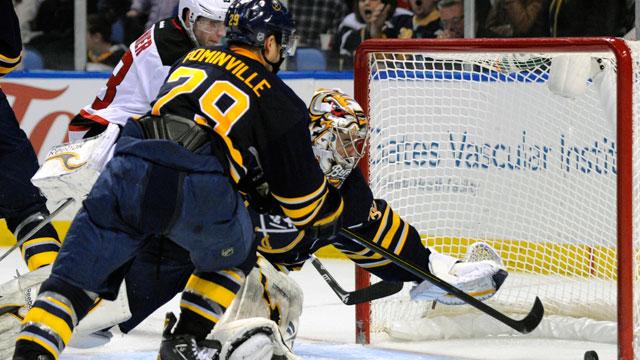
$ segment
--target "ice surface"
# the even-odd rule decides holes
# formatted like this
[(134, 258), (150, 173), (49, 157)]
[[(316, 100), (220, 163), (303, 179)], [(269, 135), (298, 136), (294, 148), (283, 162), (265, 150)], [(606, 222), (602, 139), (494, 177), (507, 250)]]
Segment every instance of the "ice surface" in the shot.
[[(305, 359), (312, 360), (338, 359), (351, 360), (391, 359), (405, 360), (502, 359), (507, 360), (532, 359), (581, 359), (586, 350), (596, 350), (601, 359), (616, 359), (616, 349), (614, 345), (579, 342), (524, 339), (510, 337), (487, 339), (435, 341), (427, 342), (400, 342), (380, 337), (373, 346), (362, 346), (354, 344), (355, 307), (343, 305), (309, 264), (302, 271), (291, 274), (304, 290), (305, 302), (300, 324), (299, 334), (294, 350)], [(125, 335), (115, 331), (112, 339), (109, 344), (98, 348), (84, 349), (67, 348), (60, 359), (65, 360), (155, 360), (160, 340), (160, 335), (165, 312), (178, 310), (178, 302), (176, 297), (152, 315), (129, 334)], [(354, 289), (353, 266), (349, 261), (324, 259), (323, 263), (346, 290)], [(19, 252), (15, 251), (11, 256), (0, 263), (0, 282), (8, 281), (17, 268), (20, 272), (25, 272), (26, 268), (20, 259)], [(4, 252), (6, 248), (0, 248), (0, 252)]]

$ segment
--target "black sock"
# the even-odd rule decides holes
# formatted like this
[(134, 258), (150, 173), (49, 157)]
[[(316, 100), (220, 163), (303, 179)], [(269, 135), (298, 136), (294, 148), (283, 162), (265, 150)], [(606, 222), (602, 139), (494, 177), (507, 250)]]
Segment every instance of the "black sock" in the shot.
[(211, 331), (215, 324), (209, 320), (189, 310), (182, 308), (180, 318), (174, 331), (174, 335), (180, 335), (184, 334), (193, 335), (197, 341), (204, 340)]
[(50, 352), (40, 345), (30, 341), (18, 340), (16, 346), (13, 359), (16, 360), (21, 360), (36, 359), (38, 355), (48, 355), (52, 359), (56, 358)]

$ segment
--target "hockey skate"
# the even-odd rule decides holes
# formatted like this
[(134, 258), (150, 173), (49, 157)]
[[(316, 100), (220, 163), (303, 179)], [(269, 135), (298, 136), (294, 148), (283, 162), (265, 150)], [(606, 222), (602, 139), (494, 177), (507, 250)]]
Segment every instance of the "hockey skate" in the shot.
[(218, 360), (221, 346), (219, 342), (214, 340), (208, 340), (196, 341), (194, 337), (186, 334), (178, 335), (174, 335), (171, 331), (177, 321), (174, 313), (167, 313), (165, 320), (165, 328), (163, 332), (163, 337), (157, 360)]
[[(447, 260), (447, 255), (437, 254), (437, 260), (440, 264), (433, 264), (431, 273), (479, 300), (486, 300), (494, 295), (504, 282), (508, 274), (506, 270), (502, 269), (502, 260), (495, 250), (483, 241), (470, 245), (463, 261), (455, 261)], [(411, 290), (410, 295), (413, 300), (434, 301), (448, 305), (462, 305), (463, 301), (439, 288), (428, 281), (423, 281)], [(448, 271), (441, 270), (448, 267)]]

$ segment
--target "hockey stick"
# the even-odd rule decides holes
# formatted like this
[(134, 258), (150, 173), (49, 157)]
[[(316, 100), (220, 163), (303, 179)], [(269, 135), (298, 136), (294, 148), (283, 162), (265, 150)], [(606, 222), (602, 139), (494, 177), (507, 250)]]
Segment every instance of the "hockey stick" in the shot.
[(378, 299), (395, 294), (403, 288), (403, 283), (401, 282), (381, 281), (364, 288), (349, 292), (343, 289), (337, 282), (316, 256), (311, 256), (311, 263), (326, 282), (345, 305), (353, 305)]
[(48, 223), (69, 205), (74, 202), (74, 198), (66, 198), (63, 203), (46, 217), (39, 213), (31, 216), (24, 220), (31, 220), (27, 222), (23, 221), (16, 230), (16, 235), (21, 229), (22, 224), (26, 224), (35, 220), (40, 220), (40, 222), (24, 236), (14, 245), (1, 256), (0, 257), (0, 262), (10, 254), (14, 250), (19, 247), (38, 231)]
[(460, 290), (454, 286), (439, 278), (431, 274), (431, 273), (391, 252), (372, 241), (364, 238), (347, 229), (341, 228), (340, 234), (383, 256), (398, 266), (418, 277), (428, 281), (441, 289), (454, 296), (521, 333), (526, 334), (534, 330), (538, 325), (542, 319), (544, 314), (544, 308), (542, 303), (538, 297), (536, 297), (532, 308), (525, 318), (518, 320), (513, 319), (498, 311), (490, 306)]

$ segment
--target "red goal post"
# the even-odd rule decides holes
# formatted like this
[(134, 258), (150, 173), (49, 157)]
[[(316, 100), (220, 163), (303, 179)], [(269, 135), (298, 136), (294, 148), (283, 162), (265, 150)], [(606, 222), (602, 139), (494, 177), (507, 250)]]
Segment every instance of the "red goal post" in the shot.
[[(514, 273), (520, 271), (546, 277), (559, 266), (563, 268), (558, 276), (572, 282), (576, 277), (593, 279), (597, 281), (607, 276), (598, 274), (603, 269), (614, 268), (616, 274), (606, 280), (615, 282), (617, 323), (617, 339), (620, 358), (633, 359), (635, 340), (633, 330), (639, 322), (634, 300), (635, 274), (639, 272), (634, 262), (634, 255), (638, 253), (638, 249), (634, 247), (633, 223), (635, 206), (634, 201), (638, 196), (638, 179), (633, 179), (633, 163), (638, 161), (634, 156), (634, 131), (637, 124), (634, 119), (634, 111), (638, 106), (634, 101), (634, 83), (638, 81), (634, 76), (638, 71), (630, 44), (621, 39), (605, 38), (543, 38), (539, 39), (497, 39), (423, 40), (368, 40), (362, 43), (357, 51), (355, 60), (354, 85), (355, 96), (370, 119), (374, 135), (369, 155), (362, 160), (360, 165), (364, 175), (371, 181), (371, 166), (393, 162), (391, 170), (380, 170), (384, 174), (376, 176), (383, 178), (381, 187), (394, 188), (397, 193), (410, 192), (404, 184), (416, 184), (416, 180), (408, 178), (423, 170), (417, 168), (415, 156), (425, 156), (419, 163), (428, 162), (426, 155), (427, 147), (416, 150), (416, 146), (426, 146), (416, 140), (413, 133), (419, 133), (425, 125), (419, 123), (410, 128), (403, 127), (407, 121), (427, 121), (431, 124), (430, 119), (440, 119), (427, 109), (434, 104), (438, 109), (438, 115), (447, 112), (448, 106), (457, 108), (453, 115), (469, 120), (469, 124), (453, 124), (463, 130), (449, 131), (448, 138), (451, 151), (459, 151), (459, 158), (450, 161), (453, 165), (446, 170), (448, 178), (462, 179), (463, 182), (473, 178), (474, 174), (480, 176), (478, 188), (482, 191), (488, 188), (484, 185), (494, 180), (503, 184), (513, 184), (523, 180), (531, 183), (533, 187), (540, 183), (547, 187), (539, 190), (542, 195), (554, 186), (574, 186), (578, 184), (587, 184), (585, 199), (590, 199), (589, 192), (594, 197), (600, 196), (598, 192), (601, 187), (593, 179), (605, 172), (605, 167), (610, 166), (610, 172), (602, 176), (613, 183), (611, 191), (615, 199), (615, 205), (611, 205), (612, 215), (615, 219), (612, 229), (614, 261), (602, 260), (607, 257), (603, 254), (592, 255), (594, 251), (608, 247), (604, 245), (587, 245), (591, 254), (592, 270), (585, 273), (581, 270), (574, 272), (570, 269), (564, 269), (565, 264), (573, 264), (579, 267), (577, 257), (568, 253), (579, 246), (581, 257), (585, 244), (576, 244), (575, 241), (590, 238), (592, 231), (586, 235), (574, 235), (573, 231), (578, 232), (589, 223), (610, 222), (606, 217), (599, 218), (600, 214), (587, 215), (584, 224), (581, 216), (573, 225), (567, 225), (568, 233), (558, 235), (571, 237), (571, 244), (558, 246), (558, 261), (554, 258), (548, 261), (550, 268), (539, 270), (538, 259), (548, 256), (545, 249), (556, 246), (535, 242), (525, 245), (527, 254), (540, 250), (542, 254), (531, 254), (533, 260), (526, 264), (519, 264), (523, 255), (514, 251), (513, 258), (505, 258), (509, 253), (503, 253), (503, 258), (509, 271)], [(475, 133), (464, 126), (475, 126), (474, 109), (457, 109), (460, 104), (464, 107), (466, 101), (472, 102), (471, 107), (475, 106), (473, 100), (465, 96), (474, 96), (475, 88), (481, 91), (488, 90), (487, 95), (477, 94), (481, 98), (489, 100), (479, 106), (489, 121), (491, 117), (502, 117), (491, 113), (494, 109), (491, 104), (494, 88), (506, 83), (505, 90), (499, 90), (501, 94), (529, 94), (527, 90), (520, 90), (530, 85), (534, 87), (542, 86), (548, 77), (552, 60), (556, 62), (556, 54), (586, 54), (587, 58), (591, 53), (596, 54), (606, 53), (610, 54), (615, 70), (614, 74), (616, 98), (614, 104), (617, 109), (611, 139), (598, 135), (595, 145), (569, 147), (564, 144), (557, 146), (548, 152), (559, 157), (558, 165), (550, 163), (545, 174), (540, 174), (541, 155), (537, 157), (538, 164), (535, 169), (530, 165), (522, 165), (527, 163), (526, 157), (520, 162), (520, 150), (525, 154), (527, 150), (540, 152), (540, 146), (527, 144), (530, 134), (537, 132), (526, 128), (526, 117), (522, 120), (524, 125), (516, 130), (509, 129), (503, 134), (517, 134), (521, 139), (517, 145), (513, 145), (513, 152), (503, 151), (503, 147), (511, 149), (510, 145), (496, 145), (488, 140), (479, 145), (467, 141), (467, 136), (472, 137)], [(409, 213), (403, 213), (402, 206), (412, 202), (401, 196), (408, 196), (418, 202), (424, 197), (425, 202), (419, 210), (417, 216), (427, 216), (447, 208), (447, 201), (451, 201), (450, 207), (463, 208), (459, 194), (449, 194), (436, 193), (434, 183), (421, 184), (425, 190), (419, 194), (398, 195), (388, 202), (405, 218), (416, 213), (414, 203), (407, 206)], [(499, 241), (504, 238), (510, 239), (509, 245), (519, 240), (518, 244), (528, 240), (508, 235), (508, 229), (471, 231), (463, 234), (454, 230), (451, 236), (447, 232), (446, 225), (432, 238), (454, 242), (456, 246), (479, 240), (490, 240), (492, 245), (500, 247)], [(360, 343), (370, 343), (372, 328), (371, 305), (367, 303), (356, 306), (356, 341)], [(563, 103), (564, 99), (555, 100), (546, 89), (531, 94), (545, 98), (527, 100), (538, 104), (534, 112), (537, 121), (549, 121), (549, 127), (555, 126), (554, 119), (543, 120), (546, 114), (538, 115), (557, 103)], [(442, 154), (446, 140), (430, 140), (431, 133), (425, 133), (423, 141), (430, 141), (437, 155), (431, 166), (432, 171), (445, 171), (440, 165), (449, 159), (436, 158)], [(566, 121), (570, 126), (579, 125), (574, 119), (581, 117), (579, 106), (569, 104), (568, 107), (548, 110), (550, 116), (562, 117), (567, 108), (576, 109), (576, 115), (567, 115)], [(550, 177), (530, 181), (530, 177), (544, 177), (553, 172), (562, 172), (563, 178), (575, 178), (575, 183), (555, 185)], [(369, 273), (356, 268), (356, 285), (359, 289), (369, 284)], [(398, 132), (391, 135), (391, 140), (381, 140), (376, 144), (376, 133), (385, 134), (385, 126)], [(561, 131), (569, 128), (560, 119), (557, 126), (566, 126), (556, 129), (562, 142), (570, 136)], [(616, 159), (607, 158), (603, 151), (607, 138), (616, 145), (608, 144), (610, 152)], [(462, 148), (470, 147), (481, 148), (477, 154), (462, 154)], [(562, 208), (553, 208), (550, 216), (560, 218), (565, 216)], [(557, 138), (543, 133), (544, 129), (540, 129), (539, 139), (550, 141)], [(492, 140), (495, 135), (480, 125), (478, 133), (487, 134)], [(404, 178), (404, 183), (394, 182), (394, 170)], [(397, 118), (397, 122), (389, 125), (381, 122), (390, 117)], [(549, 68), (532, 68), (534, 61), (539, 61)], [(375, 197), (387, 195), (372, 185)], [(438, 98), (440, 93), (454, 94), (453, 98)], [(429, 209), (431, 200), (438, 203), (439, 209)], [(486, 210), (491, 206), (480, 203), (477, 209)], [(430, 229), (421, 227), (419, 222), (417, 228), (421, 234)], [(446, 83), (444, 89), (435, 88), (428, 83), (439, 85)], [(596, 122), (592, 133), (599, 134), (599, 126)], [(413, 148), (405, 155), (397, 155), (406, 148)], [(508, 171), (501, 171), (508, 167), (518, 170), (505, 175)], [(527, 202), (533, 207), (537, 206), (534, 197)], [(438, 124), (444, 133), (449, 129), (446, 125)], [(372, 108), (377, 106), (384, 107), (374, 114)], [(429, 171), (417, 175), (428, 179)], [(461, 163), (466, 162), (469, 168), (461, 170)], [(535, 294), (531, 294), (530, 298), (523, 301), (532, 302)], [(587, 86), (592, 87), (593, 79), (588, 79)], [(494, 196), (489, 202), (498, 202), (498, 197)], [(499, 133), (504, 125), (495, 125)], [(457, 90), (452, 90), (456, 83), (461, 86)], [(516, 219), (521, 223), (526, 226), (526, 220)], [(407, 141), (407, 145), (397, 145), (401, 141)], [(545, 219), (539, 218), (539, 224), (544, 224)], [(518, 196), (525, 194), (528, 189), (524, 189)], [(456, 175), (458, 170), (463, 171), (463, 175)], [(537, 77), (533, 79), (528, 77), (533, 73)], [(517, 91), (507, 88), (518, 86)], [(515, 179), (500, 180), (507, 176)], [(606, 238), (606, 231), (603, 231), (602, 238)], [(387, 114), (385, 108), (393, 108)], [(534, 157), (530, 155), (528, 159), (530, 163)], [(458, 187), (467, 186), (457, 182)], [(451, 219), (452, 224), (457, 224), (455, 219)], [(514, 208), (514, 212), (518, 212), (521, 208)], [(482, 226), (482, 222), (478, 222), (475, 226)], [(477, 74), (467, 76), (471, 71)], [(528, 73), (521, 76), (514, 73)], [(434, 137), (442, 136), (434, 132)], [(590, 153), (594, 153), (593, 158), (589, 158)], [(506, 101), (502, 106), (509, 107)], [(521, 101), (516, 97), (512, 101)], [(552, 228), (545, 236), (553, 232)], [(464, 255), (461, 251), (455, 255)], [(565, 294), (570, 290), (561, 290)], [(394, 98), (387, 103), (387, 98)], [(587, 103), (594, 103), (593, 98)], [(559, 182), (566, 181), (559, 177)], [(496, 168), (506, 164), (502, 169)], [(394, 161), (385, 158), (393, 157)], [(413, 166), (417, 169), (406, 169)], [(371, 154), (376, 150), (379, 154)], [(546, 299), (541, 295), (543, 303)], [(467, 54), (472, 59), (468, 61)], [(532, 230), (535, 235), (539, 232)], [(484, 119), (477, 122), (484, 123)], [(517, 163), (513, 159), (518, 157)], [(394, 201), (402, 205), (397, 206)], [(410, 217), (409, 222), (414, 223)], [(502, 139), (509, 137), (505, 135)]]

